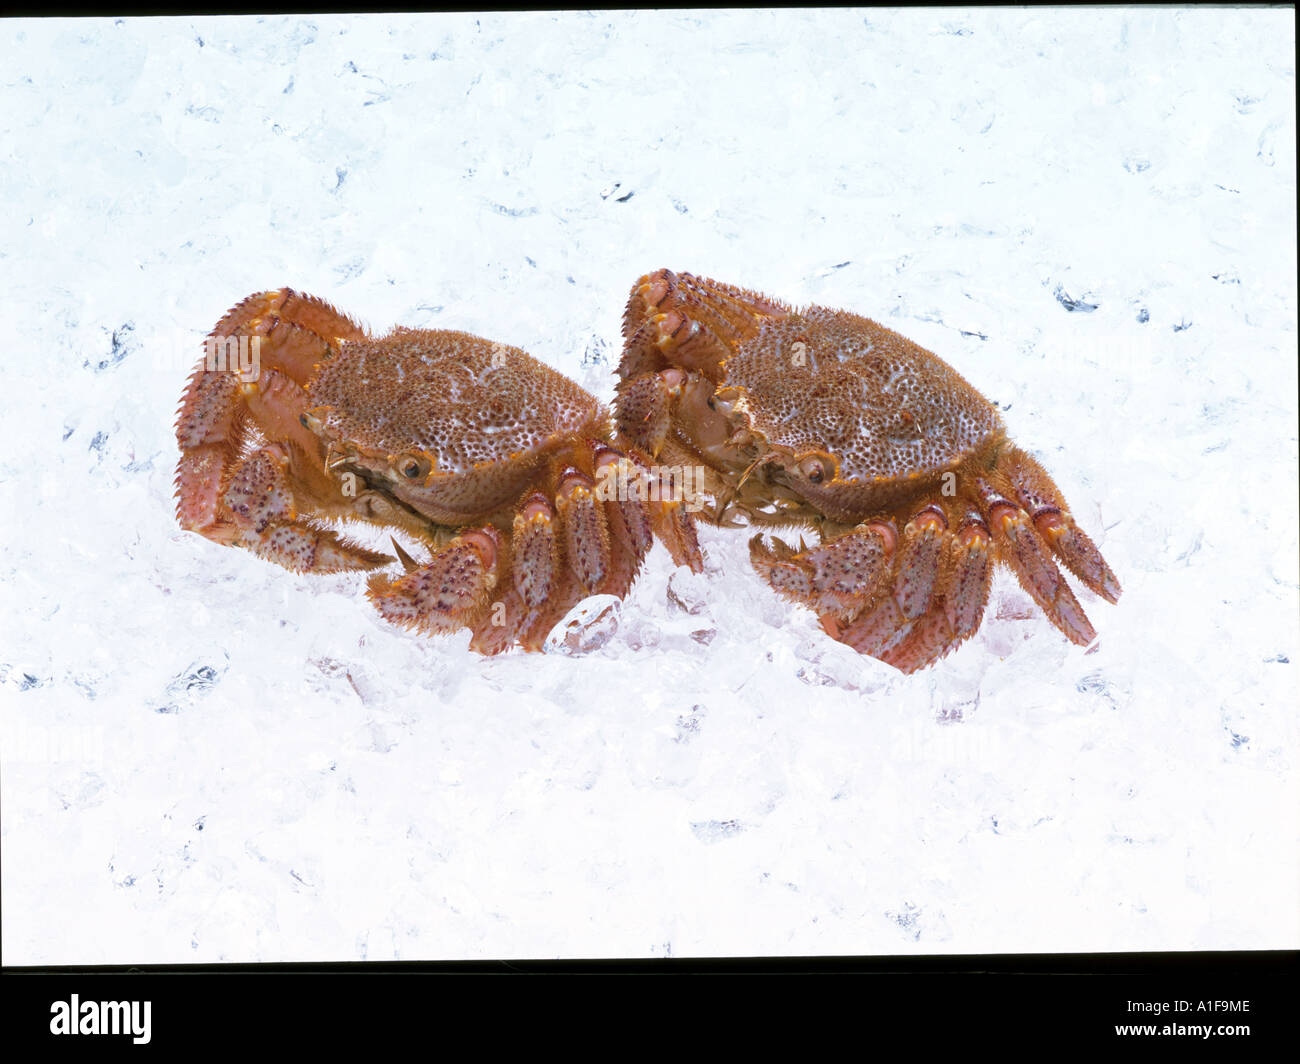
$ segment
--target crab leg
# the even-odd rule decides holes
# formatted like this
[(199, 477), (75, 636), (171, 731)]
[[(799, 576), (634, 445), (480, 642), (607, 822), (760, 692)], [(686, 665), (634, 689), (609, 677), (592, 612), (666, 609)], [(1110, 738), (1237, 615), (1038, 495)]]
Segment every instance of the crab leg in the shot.
[[(650, 516), (644, 507), (631, 500), (613, 500), (606, 503), (606, 516), (613, 536), (622, 546), (629, 559), (634, 571), (653, 545), (654, 531)], [(693, 538), (694, 530), (693, 525), (690, 531)]]
[(694, 522), (670, 477), (662, 471), (656, 471), (660, 485), (658, 502), (651, 498), (644, 504), (654, 533), (667, 548), (676, 565), (685, 566), (697, 573), (703, 571), (703, 558)]
[(204, 362), (192, 374), (178, 413), (176, 436), (182, 455), (175, 480), (178, 521), (183, 529), (199, 532), (216, 542), (228, 542), (237, 537), (229, 520), (220, 513), (219, 504), (228, 471), (238, 458), (247, 430), (248, 410), (240, 400), (239, 381), (235, 375), (208, 373)]
[[(586, 439), (573, 446), (544, 480), (554, 486), (553, 495), (536, 488), (526, 494), (507, 534), (497, 533), (491, 580), (475, 578), (483, 596), (464, 599), (473, 605), (431, 609), (424, 600), (402, 607), (402, 615), (433, 616), (441, 631), (466, 625), (474, 630), (471, 647), (484, 654), (497, 654), (517, 643), (529, 650), (540, 650), (549, 632), (575, 604), (591, 594), (625, 595), (657, 533), (674, 551), (698, 569), (702, 565), (692, 523), (679, 502), (650, 503), (638, 495), (610, 494), (608, 476), (641, 471), (637, 462), (600, 440)], [(373, 595), (385, 616), (393, 620), (390, 599), (397, 589), (428, 598), (423, 582), (413, 585), (409, 576), (391, 585), (378, 578), (372, 579)], [(456, 586), (472, 583), (467, 576), (458, 578)], [(457, 573), (474, 558), (457, 563)], [(440, 554), (431, 565), (445, 565)]]
[(489, 656), (508, 650), (517, 639), (529, 650), (539, 649), (553, 623), (545, 623), (550, 611), (548, 605), (561, 595), (566, 579), (561, 566), (562, 550), (556, 527), (556, 509), (541, 491), (532, 491), (514, 518), (511, 536), (510, 585), (475, 623), (471, 648)]
[(595, 593), (625, 595), (653, 541), (654, 530), (651, 515), (642, 501), (597, 489), (595, 482), (579, 466), (591, 468), (599, 480), (619, 473), (615, 466), (630, 461), (620, 452), (599, 441), (588, 440), (570, 455), (579, 465), (564, 465), (558, 472), (555, 499), (536, 489), (528, 494), (513, 521), (510, 549), (511, 587), (494, 602), (488, 616), (479, 622), (471, 647), (487, 654), (499, 653), (517, 641), (530, 651), (540, 649), (552, 627), (582, 598)]
[(597, 593), (610, 570), (611, 554), (609, 535), (604, 516), (604, 507), (596, 504), (593, 481), (583, 472), (571, 466), (561, 473), (556, 503), (563, 529), (564, 552), (571, 572), (587, 595)]
[(914, 672), (936, 661), (957, 645), (945, 612), (943, 598), (937, 598), (925, 616), (908, 623), (902, 639), (878, 655), (881, 660), (907, 674)]
[(1092, 540), (1074, 522), (1059, 491), (1046, 472), (1033, 458), (1018, 448), (1011, 448), (1003, 459), (1002, 465), (1009, 477), (1017, 499), (1031, 517), (1034, 526), (1042, 538), (1072, 573), (1091, 590), (1113, 604), (1117, 602), (1122, 590), (1118, 581)]
[[(598, 494), (606, 503), (606, 520), (610, 528), (622, 527), (627, 533), (627, 545), (637, 562), (645, 556), (656, 536), (666, 546), (676, 565), (685, 565), (697, 573), (703, 570), (703, 560), (693, 519), (686, 507), (685, 484), (679, 484), (675, 470), (654, 465), (639, 449), (631, 448), (625, 453), (599, 444), (594, 468), (602, 481)], [(614, 542), (621, 542), (621, 532)]]
[(944, 586), (952, 571), (949, 561), (953, 539), (947, 532), (947, 518), (938, 506), (930, 505), (918, 512), (904, 529), (904, 546), (900, 554), (891, 597), (896, 610), (882, 602), (876, 609), (880, 615), (874, 619), (877, 626), (892, 616), (900, 623), (897, 631), (880, 643), (875, 655), (907, 674), (938, 658), (955, 644), (951, 624), (946, 616)]
[(988, 601), (993, 567), (990, 549), (991, 532), (976, 510), (970, 508), (950, 545), (952, 573), (946, 588), (944, 609), (955, 644), (972, 636), (978, 630)]
[[(928, 506), (913, 516), (904, 529), (902, 544), (892, 576), (879, 598), (865, 611), (845, 625), (829, 625), (823, 617), (823, 626), (836, 638), (862, 652), (904, 668), (899, 662), (908, 660), (905, 650), (913, 641), (916, 632), (934, 628), (934, 621), (943, 618), (942, 609), (934, 609), (936, 585), (940, 584), (947, 520), (938, 506)], [(947, 642), (946, 635), (931, 630), (926, 643)]]
[(990, 533), (976, 511), (969, 510), (957, 532), (945, 534), (934, 594), (928, 612), (917, 620), (906, 637), (891, 650), (881, 655), (881, 659), (907, 673), (912, 673), (935, 662), (977, 631), (987, 603), (992, 571), (989, 548)]
[(832, 615), (820, 618), (823, 628), (834, 638), (863, 654), (883, 659), (887, 653), (901, 642), (911, 632), (912, 624), (903, 615), (893, 595), (883, 595), (877, 603), (861, 613), (846, 625)]
[[(1067, 536), (1074, 524), (1065, 525), (1060, 511), (1043, 507), (1032, 521), (1028, 513), (981, 480), (976, 483), (989, 520), (970, 507), (956, 533), (950, 533), (944, 512), (933, 503), (915, 514), (904, 529), (900, 547), (895, 553), (893, 523), (879, 520), (813, 549), (796, 552), (778, 540), (768, 548), (758, 536), (751, 541), (751, 562), (779, 594), (816, 610), (823, 627), (833, 638), (909, 673), (929, 665), (976, 632), (987, 604), (993, 565), (991, 543), (996, 542), (1000, 553), (1050, 620), (1072, 641), (1087, 646), (1096, 636), (1079, 603), (1048, 553), (1051, 532), (1062, 528)], [(1104, 574), (1096, 582), (1106, 588)]]
[(947, 527), (946, 517), (938, 506), (931, 505), (926, 507), (913, 517), (904, 530), (904, 546), (899, 558), (894, 593), (903, 616), (912, 621), (928, 612), (940, 573), (940, 566)]
[(1000, 554), (1012, 568), (1023, 588), (1031, 595), (1051, 621), (1074, 643), (1086, 646), (1096, 638), (1096, 633), (1069, 586), (1055, 564), (1042, 537), (1026, 512), (1003, 496), (981, 479), (977, 483), (981, 501)]
[[(614, 498), (606, 498), (603, 503), (605, 523), (609, 533), (611, 556), (609, 573), (602, 591), (621, 597), (626, 594), (639, 570), (641, 562), (652, 546), (654, 532), (649, 513), (636, 499), (619, 497), (616, 491)], [(623, 454), (605, 445), (591, 440), (593, 451), (593, 466), (598, 482), (608, 482), (606, 478), (614, 477), (616, 486), (619, 468), (625, 472), (635, 467)], [(605, 497), (598, 490), (598, 497)]]
[(514, 519), (512, 543), (512, 578), (514, 587), (524, 605), (530, 609), (540, 608), (554, 591), (560, 560), (560, 546), (554, 526), (555, 510), (542, 493), (534, 491)]
[(976, 631), (986, 605), (991, 571), (988, 528), (974, 510), (969, 510), (956, 534), (950, 531), (943, 509), (932, 503), (914, 514), (899, 538), (892, 520), (884, 519), (866, 524), (817, 548), (795, 552), (777, 539), (770, 548), (757, 536), (751, 542), (751, 561), (778, 593), (815, 610), (824, 629), (834, 638), (909, 673), (932, 663)]

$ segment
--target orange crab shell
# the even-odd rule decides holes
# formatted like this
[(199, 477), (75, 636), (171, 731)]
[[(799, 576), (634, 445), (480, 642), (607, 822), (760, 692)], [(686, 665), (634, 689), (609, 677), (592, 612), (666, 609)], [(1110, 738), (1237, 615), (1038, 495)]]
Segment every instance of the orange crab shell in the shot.
[(439, 524), (457, 524), (516, 502), (541, 463), (575, 437), (606, 436), (607, 415), (601, 404), (581, 387), (519, 349), (457, 331), (397, 328), (381, 340), (354, 341), (342, 345), (339, 356), (324, 362), (309, 386), (308, 423), (333, 452), (332, 461), (360, 467), (384, 479), (393, 495)]
[(959, 467), (1004, 428), (996, 410), (959, 374), (934, 354), (868, 318), (816, 306), (765, 322), (757, 336), (721, 363), (722, 377), (715, 404), (728, 405), (748, 418), (748, 426), (775, 452), (770, 460), (781, 465), (784, 477), (810, 505), (833, 520), (851, 522), (889, 496), (894, 487), (906, 487)]

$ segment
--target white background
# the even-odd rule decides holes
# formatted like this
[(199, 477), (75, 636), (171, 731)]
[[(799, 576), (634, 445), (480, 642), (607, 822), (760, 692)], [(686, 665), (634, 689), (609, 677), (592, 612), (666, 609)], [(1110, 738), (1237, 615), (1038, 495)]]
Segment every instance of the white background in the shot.
[[(1297, 946), (1297, 453), (1294, 14), (1291, 10), (1106, 10), (474, 15), (6, 22), (0, 25), (0, 425), (0, 531), (4, 960), (9, 964), (282, 960), (1214, 949)], [(303, 578), (176, 528), (173, 412), (207, 329), (245, 294), (286, 284), (327, 298), (379, 331), (396, 324), (461, 329), (520, 346), (610, 399), (622, 308), (636, 277), (661, 265), (870, 315), (939, 353), (1002, 408), (1013, 437), (1045, 463), (1125, 586), (1117, 607), (1079, 592), (1101, 638), (1089, 653), (1069, 644), (1002, 572), (981, 634), (936, 667), (909, 678), (826, 639), (810, 613), (781, 604), (748, 567), (744, 533), (705, 529), (706, 575), (676, 572), (659, 546), (605, 643), (582, 654), (471, 656), (466, 636), (424, 639), (385, 626), (363, 598), (361, 578)]]

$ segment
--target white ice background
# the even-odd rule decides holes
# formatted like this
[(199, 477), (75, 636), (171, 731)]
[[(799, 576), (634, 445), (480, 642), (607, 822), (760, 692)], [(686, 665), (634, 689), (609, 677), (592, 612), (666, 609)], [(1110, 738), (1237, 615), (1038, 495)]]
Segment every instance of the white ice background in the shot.
[[(1293, 10), (1098, 10), (873, 10), (5, 21), (0, 24), (0, 407), (3, 952), (7, 964), (452, 958), (853, 954), (1298, 947), (1296, 712), (1298, 645), (1295, 80)], [(810, 613), (781, 603), (748, 566), (745, 532), (705, 529), (706, 574), (676, 572), (659, 546), (629, 598), (573, 651), (478, 658), (460, 636), (420, 638), (382, 623), (355, 578), (299, 576), (176, 527), (174, 410), (205, 333), (237, 299), (282, 284), (328, 298), (378, 331), (396, 324), (461, 329), (520, 346), (610, 399), (624, 300), (637, 276), (663, 266), (870, 315), (937, 352), (1001, 407), (1013, 437), (1044, 462), (1125, 586), (1118, 606), (1079, 591), (1100, 638), (1088, 652), (1065, 641), (1004, 571), (979, 635), (937, 666), (910, 678), (827, 639)]]

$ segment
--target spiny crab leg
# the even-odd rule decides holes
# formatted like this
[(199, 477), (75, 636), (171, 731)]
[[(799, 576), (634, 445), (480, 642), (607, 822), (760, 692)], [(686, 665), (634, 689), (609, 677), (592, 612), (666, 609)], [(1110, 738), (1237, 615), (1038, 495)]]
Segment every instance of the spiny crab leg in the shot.
[(1037, 532), (1072, 573), (1091, 590), (1112, 604), (1116, 603), (1123, 589), (1091, 539), (1077, 525), (1069, 513), (1060, 492), (1040, 464), (1019, 448), (1013, 446), (1008, 448), (1000, 463), (1022, 508), (1028, 513)]
[(694, 523), (675, 485), (667, 482), (669, 474), (659, 469), (655, 474), (661, 483), (659, 502), (651, 500), (644, 504), (648, 511), (650, 524), (654, 533), (668, 550), (675, 564), (699, 573), (703, 568), (703, 559)]
[[(612, 541), (615, 545), (616, 574), (614, 578), (617, 586), (630, 587), (636, 569), (652, 547), (655, 531), (654, 521), (651, 514), (639, 500), (619, 497), (606, 504), (605, 513)], [(603, 445), (594, 445), (594, 469), (598, 482), (605, 482), (609, 477), (628, 476), (637, 468), (636, 459)], [(621, 558), (627, 559), (624, 571), (618, 571), (617, 561)], [(672, 553), (676, 544), (664, 540)], [(697, 557), (693, 568), (700, 568)], [(693, 539), (694, 529), (692, 524), (690, 531)]]
[(556, 502), (563, 529), (565, 552), (570, 561), (574, 575), (587, 594), (594, 594), (601, 584), (609, 569), (611, 553), (608, 529), (604, 518), (603, 507), (598, 506), (594, 494), (594, 481), (576, 468), (568, 467), (562, 472)]
[[(968, 509), (955, 533), (946, 533), (947, 523), (940, 509), (933, 505), (922, 510), (904, 532), (905, 538), (912, 535), (914, 526), (927, 538), (938, 531), (942, 539), (938, 554), (927, 559), (931, 547), (925, 542), (913, 555), (913, 563), (920, 561), (919, 571), (914, 570), (910, 580), (900, 572), (901, 596), (897, 589), (893, 600), (898, 601), (903, 618), (896, 636), (881, 644), (881, 659), (907, 673), (929, 666), (976, 632), (987, 604), (992, 572), (989, 529), (976, 510)], [(847, 630), (845, 641), (853, 645), (860, 633)], [(928, 601), (922, 591), (929, 582)]]
[(684, 374), (679, 370), (667, 370), (660, 373), (646, 375), (636, 380), (625, 392), (620, 402), (617, 427), (621, 437), (652, 457), (658, 457), (671, 430), (674, 402), (680, 395)]
[(231, 542), (238, 537), (230, 520), (220, 511), (220, 500), (231, 468), (236, 462), (247, 432), (248, 411), (240, 399), (239, 382), (235, 375), (210, 373), (202, 362), (192, 375), (178, 413), (176, 433), (182, 455), (175, 482), (178, 520), (182, 529), (196, 531), (217, 542)]
[(974, 635), (980, 625), (989, 596), (993, 563), (990, 544), (991, 532), (976, 508), (969, 507), (949, 545), (950, 575), (947, 579), (944, 610), (954, 645)]
[(1002, 495), (981, 478), (975, 483), (1000, 555), (1010, 566), (1021, 584), (1056, 627), (1074, 643), (1086, 646), (1096, 638), (1096, 633), (1073, 592), (1053, 561), (1047, 545), (1025, 510)]

